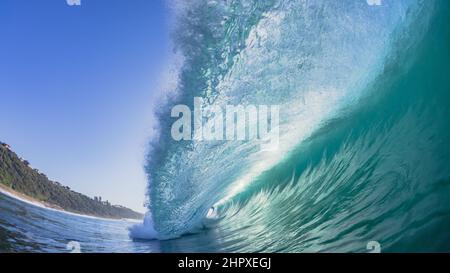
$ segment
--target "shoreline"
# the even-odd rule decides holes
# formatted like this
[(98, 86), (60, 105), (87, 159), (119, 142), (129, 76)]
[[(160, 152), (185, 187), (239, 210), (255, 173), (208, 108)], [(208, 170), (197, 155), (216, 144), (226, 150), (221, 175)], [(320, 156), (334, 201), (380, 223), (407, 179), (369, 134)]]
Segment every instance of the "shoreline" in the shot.
[(0, 193), (14, 199), (28, 204), (34, 206), (45, 209), (62, 213), (74, 216), (77, 216), (87, 218), (104, 220), (111, 221), (121, 221), (123, 220), (131, 222), (138, 222), (143, 221), (137, 219), (119, 218), (109, 218), (91, 215), (78, 213), (65, 210), (57, 205), (50, 204), (46, 202), (41, 201), (29, 196), (14, 190), (1, 183), (0, 184)]

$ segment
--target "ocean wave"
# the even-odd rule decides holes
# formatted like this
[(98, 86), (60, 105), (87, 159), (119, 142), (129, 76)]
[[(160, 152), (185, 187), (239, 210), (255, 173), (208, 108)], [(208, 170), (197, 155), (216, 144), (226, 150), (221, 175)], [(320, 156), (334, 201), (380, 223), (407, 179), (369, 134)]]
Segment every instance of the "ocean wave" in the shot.
[[(372, 84), (386, 70), (386, 64), (396, 58), (398, 41), (407, 48), (419, 41), (421, 35), (408, 35), (416, 18), (429, 18), (433, 1), (383, 1), (382, 6), (371, 6), (365, 1), (299, 1), (199, 1), (177, 5), (174, 32), (174, 45), (177, 53), (183, 60), (176, 72), (177, 85), (171, 88), (169, 97), (158, 110), (159, 127), (157, 136), (152, 140), (146, 166), (149, 179), (149, 213), (144, 224), (131, 230), (132, 238), (167, 239), (200, 229), (205, 226), (205, 217), (214, 210), (224, 229), (233, 226), (258, 225), (254, 232), (259, 233), (270, 229), (271, 221), (283, 221), (284, 218), (271, 218), (266, 215), (300, 215), (312, 218), (308, 223), (318, 234), (324, 229), (327, 206), (335, 206), (329, 199), (325, 206), (320, 206), (322, 200), (331, 198), (330, 192), (351, 177), (333, 177), (331, 170), (342, 176), (342, 166), (351, 162), (332, 161), (339, 166), (332, 166), (325, 156), (316, 167), (292, 167), (298, 159), (291, 156), (303, 148), (317, 133), (348, 113), (347, 111), (373, 92)], [(248, 105), (280, 105), (280, 145), (278, 151), (268, 152), (257, 149), (258, 143), (230, 141), (204, 142), (175, 142), (170, 135), (170, 108), (179, 103), (192, 107), (194, 97), (203, 97), (207, 102), (219, 105), (233, 104)], [(307, 240), (297, 230), (283, 239), (284, 247), (274, 243), (278, 250), (300, 240)], [(330, 175), (329, 179), (313, 185), (317, 192), (302, 191), (305, 181), (315, 181), (322, 175)], [(351, 150), (341, 150), (342, 156), (348, 160), (357, 152), (356, 146)], [(303, 199), (300, 207), (286, 205), (295, 203)], [(274, 176), (282, 168), (283, 176)], [(293, 221), (286, 226), (299, 226)], [(355, 190), (356, 184), (346, 190)], [(306, 215), (297, 212), (311, 212)], [(365, 154), (369, 161), (372, 156)]]

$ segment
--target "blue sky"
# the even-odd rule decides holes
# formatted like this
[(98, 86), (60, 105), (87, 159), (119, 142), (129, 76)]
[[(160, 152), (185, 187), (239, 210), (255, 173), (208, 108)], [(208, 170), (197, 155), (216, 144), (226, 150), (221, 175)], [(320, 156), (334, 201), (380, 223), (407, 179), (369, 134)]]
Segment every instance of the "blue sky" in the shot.
[(19, 155), (29, 160), (31, 164), (55, 180), (89, 196), (100, 195), (114, 203), (125, 205), (140, 211), (144, 211), (146, 179), (142, 166), (151, 129), (152, 111), (150, 105), (155, 92), (159, 76), (166, 62), (169, 50), (167, 19), (167, 11), (162, 0), (82, 0), (82, 6), (68, 6), (65, 0), (1, 0), (0, 7), (0, 140), (9, 143)]

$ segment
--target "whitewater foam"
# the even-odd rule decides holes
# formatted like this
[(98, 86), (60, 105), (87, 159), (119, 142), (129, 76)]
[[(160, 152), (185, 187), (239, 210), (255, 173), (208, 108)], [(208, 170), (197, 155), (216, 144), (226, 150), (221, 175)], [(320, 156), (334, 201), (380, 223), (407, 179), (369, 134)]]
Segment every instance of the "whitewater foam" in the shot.
[(134, 225), (129, 228), (130, 237), (131, 237), (135, 239), (152, 240), (159, 239), (158, 233), (155, 231), (153, 220), (150, 212), (147, 212), (144, 218), (143, 223), (136, 224)]

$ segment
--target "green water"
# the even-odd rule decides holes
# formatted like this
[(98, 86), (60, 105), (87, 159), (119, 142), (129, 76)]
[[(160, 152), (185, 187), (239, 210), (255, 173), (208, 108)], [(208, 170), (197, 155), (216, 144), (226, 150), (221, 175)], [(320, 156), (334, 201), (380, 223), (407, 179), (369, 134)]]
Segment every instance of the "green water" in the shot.
[(200, 247), (222, 251), (313, 252), (365, 252), (369, 242), (376, 241), (383, 251), (450, 251), (450, 147), (449, 99), (450, 29), (448, 1), (383, 1), (382, 6), (369, 6), (366, 1), (274, 1), (195, 2), (179, 11), (175, 43), (185, 60), (179, 72), (178, 98), (170, 103), (192, 106), (193, 96), (199, 96), (220, 106), (227, 104), (280, 105), (280, 146), (276, 152), (261, 152), (256, 142), (175, 142), (168, 135), (172, 121), (168, 117), (171, 104), (160, 116), (160, 136), (152, 145), (147, 164), (149, 179), (149, 212), (144, 223), (131, 233), (134, 238), (174, 239), (206, 227), (211, 238), (199, 240)]
[(421, 42), (411, 48), (400, 48), (399, 56), (390, 60), (384, 71), (370, 87), (369, 95), (363, 98), (358, 105), (348, 110), (345, 115), (330, 121), (327, 125), (310, 138), (280, 164), (260, 177), (257, 183), (237, 197), (237, 202), (226, 209), (227, 220), (223, 222), (226, 229), (235, 226), (249, 227), (241, 238), (250, 238), (254, 243), (246, 249), (269, 251), (364, 251), (367, 242), (374, 240), (379, 242), (383, 252), (397, 252), (450, 251), (450, 109), (450, 22), (448, 1), (440, 1), (429, 29)]

